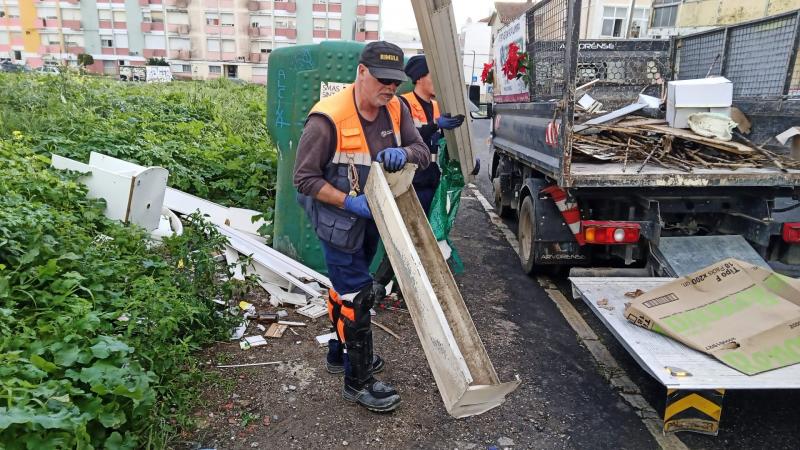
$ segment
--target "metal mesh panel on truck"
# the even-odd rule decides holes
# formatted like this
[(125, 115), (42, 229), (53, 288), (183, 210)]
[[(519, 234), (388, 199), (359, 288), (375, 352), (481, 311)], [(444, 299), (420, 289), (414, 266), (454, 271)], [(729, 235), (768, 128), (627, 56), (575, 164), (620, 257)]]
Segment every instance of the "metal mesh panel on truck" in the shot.
[(721, 75), (733, 81), (734, 98), (776, 98), (788, 95), (800, 96), (800, 69), (797, 64), (798, 29), (800, 29), (800, 10), (794, 12), (695, 34), (676, 39), (676, 53), (674, 63), (676, 79), (704, 78), (713, 64), (711, 75)]
[[(594, 39), (579, 41), (576, 71), (576, 86), (598, 79), (591, 92), (592, 97), (601, 102), (608, 108), (620, 107), (636, 101), (638, 93), (644, 89), (647, 94), (660, 96), (660, 88), (657, 84), (660, 79), (668, 79), (670, 74), (669, 54), (670, 42), (641, 39)], [(564, 91), (567, 6), (567, 0), (544, 0), (527, 12), (528, 32), (528, 50), (533, 60), (533, 75), (530, 90), (533, 101), (545, 101), (563, 98)]]
[(561, 99), (564, 91), (565, 35), (565, 24), (567, 13), (567, 0), (544, 0), (527, 12), (528, 40), (527, 51), (533, 58), (533, 70), (531, 78), (530, 91), (532, 99), (539, 100)]

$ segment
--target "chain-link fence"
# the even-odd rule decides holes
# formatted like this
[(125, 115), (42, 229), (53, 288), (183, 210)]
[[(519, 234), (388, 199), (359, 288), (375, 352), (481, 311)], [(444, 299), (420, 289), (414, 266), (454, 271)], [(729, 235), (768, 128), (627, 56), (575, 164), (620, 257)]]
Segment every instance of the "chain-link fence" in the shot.
[(528, 34), (527, 51), (533, 59), (533, 70), (531, 75), (530, 90), (532, 99), (537, 100), (561, 99), (564, 93), (565, 59), (565, 24), (567, 16), (567, 0), (545, 0), (540, 2), (527, 12), (527, 20)]
[(733, 81), (734, 98), (779, 98), (785, 96), (800, 96), (800, 63), (797, 56), (800, 28), (800, 10), (789, 13), (736, 25), (720, 28), (675, 39), (675, 53), (673, 70), (677, 79), (703, 78), (709, 75), (721, 75)]

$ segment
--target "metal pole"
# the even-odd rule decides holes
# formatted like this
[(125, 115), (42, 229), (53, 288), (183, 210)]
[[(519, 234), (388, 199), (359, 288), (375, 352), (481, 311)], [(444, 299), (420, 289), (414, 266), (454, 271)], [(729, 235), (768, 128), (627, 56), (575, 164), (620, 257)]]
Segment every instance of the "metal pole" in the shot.
[(626, 39), (630, 39), (630, 35), (632, 27), (633, 15), (635, 7), (636, 1), (637, 0), (631, 0), (630, 3), (628, 11), (627, 24), (625, 36)]
[(471, 76), (469, 85), (471, 86), (473, 84), (475, 68), (476, 50), (472, 50), (473, 56), (472, 67), (471, 72)]

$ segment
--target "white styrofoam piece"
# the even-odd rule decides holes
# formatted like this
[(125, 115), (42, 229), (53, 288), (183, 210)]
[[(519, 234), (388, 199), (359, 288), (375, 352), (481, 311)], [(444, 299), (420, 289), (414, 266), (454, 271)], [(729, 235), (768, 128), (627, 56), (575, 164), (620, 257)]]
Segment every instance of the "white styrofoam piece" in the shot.
[[(692, 390), (705, 389), (795, 389), (800, 388), (800, 364), (765, 372), (752, 376), (748, 376), (701, 352), (692, 349), (670, 338), (634, 325), (624, 318), (625, 303), (631, 301), (623, 294), (640, 289), (647, 291), (674, 280), (673, 278), (647, 278), (571, 277), (573, 296), (582, 298), (643, 368), (667, 388)], [(672, 376), (665, 367), (675, 367), (690, 372), (692, 376), (680, 377)], [(598, 307), (597, 300), (606, 299), (613, 310)]]
[(726, 107), (731, 106), (733, 95), (733, 83), (724, 77), (711, 77), (699, 79), (669, 81), (667, 89), (667, 103), (677, 107)]
[(326, 346), (331, 339), (336, 340), (338, 339), (336, 332), (332, 332), (325, 334), (317, 336), (316, 335), (316, 340), (320, 346)]

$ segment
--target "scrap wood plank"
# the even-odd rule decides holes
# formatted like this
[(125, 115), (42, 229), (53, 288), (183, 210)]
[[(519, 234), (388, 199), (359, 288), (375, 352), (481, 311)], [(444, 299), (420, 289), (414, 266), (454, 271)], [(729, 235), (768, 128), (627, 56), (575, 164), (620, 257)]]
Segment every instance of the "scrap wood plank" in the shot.
[(328, 314), (327, 307), (318, 304), (310, 303), (309, 304), (296, 310), (297, 313), (310, 318), (315, 319), (322, 316)]
[(369, 204), (396, 275), (427, 359), (448, 413), (456, 418), (480, 414), (501, 404), (507, 395), (521, 383), (519, 379), (505, 383), (500, 382), (455, 282), (412, 187), (408, 185), (406, 190), (395, 199), (380, 164), (373, 163), (365, 190)]
[[(466, 89), (464, 82), (464, 73), (459, 42), (457, 36), (455, 18), (450, 0), (411, 0), (423, 46), (427, 55), (426, 60), (432, 76), (440, 107), (443, 112), (455, 115), (462, 114), (468, 117)], [(473, 176), (471, 174), (474, 168), (474, 156), (471, 142), (470, 127), (466, 124), (453, 130), (445, 130), (444, 134), (447, 140), (449, 158), (459, 160), (462, 173), (468, 183)]]
[(288, 325), (281, 324), (277, 323), (270, 324), (270, 326), (264, 336), (270, 338), (281, 338), (284, 333), (288, 328)]
[(671, 135), (683, 139), (693, 141), (714, 147), (721, 150), (740, 155), (751, 155), (757, 152), (756, 150), (746, 145), (731, 141), (722, 141), (715, 139), (704, 137), (687, 130), (658, 125), (643, 125), (642, 128), (653, 130), (667, 135)]

